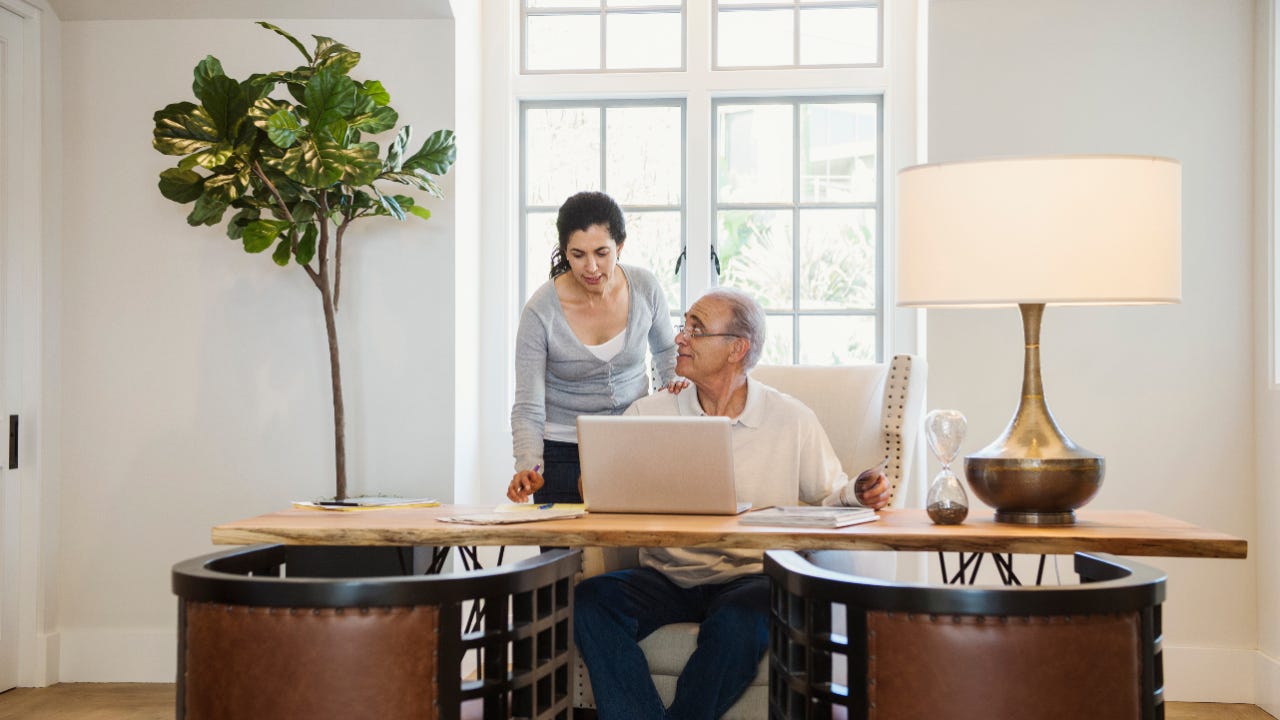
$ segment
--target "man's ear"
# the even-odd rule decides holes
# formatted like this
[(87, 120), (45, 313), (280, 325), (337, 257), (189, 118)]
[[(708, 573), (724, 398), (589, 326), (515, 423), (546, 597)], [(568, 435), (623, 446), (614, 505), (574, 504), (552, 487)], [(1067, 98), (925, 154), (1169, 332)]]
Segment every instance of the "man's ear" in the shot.
[(751, 347), (751, 341), (745, 338), (735, 338), (729, 357), (729, 361), (738, 364), (742, 364)]

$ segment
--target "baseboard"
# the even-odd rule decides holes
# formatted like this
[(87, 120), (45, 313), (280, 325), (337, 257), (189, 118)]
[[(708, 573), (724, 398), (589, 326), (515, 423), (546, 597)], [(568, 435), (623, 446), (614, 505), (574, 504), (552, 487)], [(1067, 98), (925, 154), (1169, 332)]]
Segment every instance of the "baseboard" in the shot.
[(1177, 702), (1255, 703), (1260, 652), (1251, 649), (1213, 648), (1165, 645), (1163, 656), (1166, 700)]
[(1269, 656), (1262, 652), (1257, 652), (1257, 658), (1256, 695), (1255, 704), (1274, 717), (1280, 717), (1280, 659)]
[(174, 682), (176, 675), (177, 638), (176, 629), (136, 630), (64, 630), (60, 631), (58, 675), (58, 682)]

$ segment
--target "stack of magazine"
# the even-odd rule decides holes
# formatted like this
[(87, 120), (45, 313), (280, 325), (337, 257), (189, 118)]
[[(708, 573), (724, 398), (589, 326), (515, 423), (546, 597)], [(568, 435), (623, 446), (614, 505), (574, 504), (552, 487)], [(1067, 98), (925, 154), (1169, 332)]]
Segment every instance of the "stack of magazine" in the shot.
[(740, 517), (739, 523), (743, 525), (752, 525), (835, 528), (873, 521), (879, 517), (873, 509), (864, 507), (822, 506), (777, 506), (746, 513)]

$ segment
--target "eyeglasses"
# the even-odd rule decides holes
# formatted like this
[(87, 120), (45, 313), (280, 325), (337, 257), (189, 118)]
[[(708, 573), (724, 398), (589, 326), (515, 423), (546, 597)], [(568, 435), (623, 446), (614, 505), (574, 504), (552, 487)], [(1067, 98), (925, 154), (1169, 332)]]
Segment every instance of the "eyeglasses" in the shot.
[(690, 340), (713, 337), (727, 337), (744, 338), (745, 336), (733, 333), (709, 333), (700, 328), (691, 328), (685, 323), (674, 328), (677, 336), (682, 335)]

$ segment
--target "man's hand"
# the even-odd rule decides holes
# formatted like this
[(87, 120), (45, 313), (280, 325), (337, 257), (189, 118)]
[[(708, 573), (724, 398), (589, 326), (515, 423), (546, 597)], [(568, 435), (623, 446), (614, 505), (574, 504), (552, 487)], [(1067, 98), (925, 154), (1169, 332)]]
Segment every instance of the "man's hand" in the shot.
[(521, 503), (528, 501), (532, 494), (542, 488), (545, 482), (543, 477), (536, 469), (521, 471), (515, 474), (508, 488), (507, 497), (514, 502)]
[(856, 498), (862, 505), (875, 509), (879, 509), (887, 505), (890, 499), (890, 488), (887, 479), (883, 473), (883, 463), (873, 468), (864, 471), (853, 481), (853, 487)]

